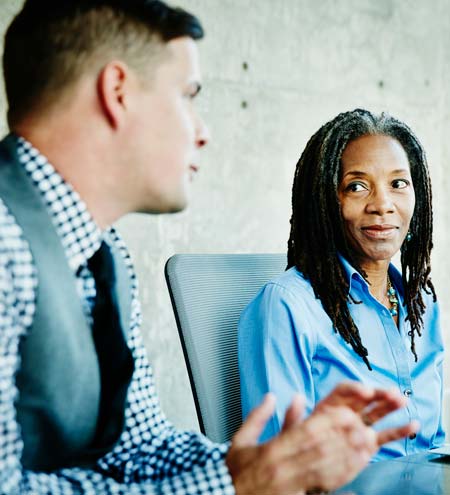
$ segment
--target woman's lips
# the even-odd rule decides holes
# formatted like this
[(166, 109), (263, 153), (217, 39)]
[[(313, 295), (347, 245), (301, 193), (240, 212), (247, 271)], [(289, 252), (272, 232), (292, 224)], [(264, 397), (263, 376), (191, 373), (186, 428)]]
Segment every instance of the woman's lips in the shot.
[(388, 239), (392, 237), (396, 234), (398, 227), (391, 225), (372, 225), (365, 227), (360, 228), (364, 234), (364, 235), (372, 239)]

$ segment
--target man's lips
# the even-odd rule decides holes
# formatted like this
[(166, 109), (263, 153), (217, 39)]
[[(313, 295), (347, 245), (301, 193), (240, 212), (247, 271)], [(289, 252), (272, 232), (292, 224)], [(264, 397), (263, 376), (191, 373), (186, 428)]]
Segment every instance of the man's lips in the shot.
[(373, 225), (365, 226), (360, 229), (367, 237), (374, 239), (388, 239), (396, 234), (398, 227), (393, 225), (387, 224), (375, 224)]

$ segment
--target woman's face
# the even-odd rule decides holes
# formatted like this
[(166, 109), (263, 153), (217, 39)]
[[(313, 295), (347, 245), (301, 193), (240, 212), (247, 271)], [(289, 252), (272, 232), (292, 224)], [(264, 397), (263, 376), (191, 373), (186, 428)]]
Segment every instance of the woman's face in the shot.
[(361, 266), (385, 260), (389, 261), (400, 248), (406, 236), (415, 206), (415, 196), (408, 158), (401, 144), (393, 138), (382, 135), (367, 135), (349, 142), (342, 155), (342, 171), (338, 194), (344, 226), (345, 235)]

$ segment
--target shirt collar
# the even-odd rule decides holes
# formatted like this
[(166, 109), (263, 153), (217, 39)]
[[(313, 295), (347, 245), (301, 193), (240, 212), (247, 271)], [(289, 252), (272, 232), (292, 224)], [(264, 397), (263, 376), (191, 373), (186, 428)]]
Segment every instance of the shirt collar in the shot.
[[(338, 252), (338, 257), (344, 269), (345, 275), (349, 284), (349, 293), (351, 293), (354, 286), (355, 282), (359, 284), (369, 290), (368, 283), (356, 269)], [(403, 287), (402, 276), (400, 272), (394, 264), (390, 263), (388, 270), (389, 276), (393, 285), (403, 299)]]
[(99, 226), (95, 223), (84, 202), (70, 184), (66, 182), (45, 157), (29, 142), (21, 137), (17, 137), (17, 151), (20, 162), (23, 166), (41, 195), (50, 214), (51, 219), (60, 238), (70, 267), (76, 273), (99, 248), (104, 236)]

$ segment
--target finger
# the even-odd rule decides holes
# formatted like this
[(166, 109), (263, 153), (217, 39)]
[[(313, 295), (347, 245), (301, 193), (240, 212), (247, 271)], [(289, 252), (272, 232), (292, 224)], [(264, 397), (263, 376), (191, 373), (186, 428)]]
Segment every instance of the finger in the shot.
[(357, 382), (342, 382), (324, 399), (317, 405), (319, 409), (325, 406), (344, 406), (351, 407), (354, 411), (358, 412), (361, 410), (373, 401), (375, 396), (375, 391), (371, 388), (366, 387)]
[(397, 440), (418, 432), (420, 428), (420, 424), (416, 421), (412, 421), (412, 422), (406, 425), (400, 427), (387, 429), (377, 433), (377, 439), (378, 447), (386, 443)]
[(387, 397), (383, 400), (378, 401), (368, 407), (361, 412), (361, 416), (365, 424), (370, 425), (375, 423), (385, 416), (398, 409), (405, 406), (408, 401), (403, 397), (395, 395), (396, 396)]
[(261, 434), (267, 422), (273, 414), (275, 407), (275, 395), (269, 393), (264, 396), (263, 402), (258, 406), (252, 410), (243, 424), (233, 437), (232, 442), (234, 446), (242, 447), (252, 445), (256, 445)]
[(406, 405), (407, 401), (406, 397), (403, 396), (399, 391), (391, 389), (389, 390), (385, 390), (375, 389), (374, 392), (374, 397), (373, 402), (382, 404), (383, 403), (388, 407), (392, 408), (392, 410), (397, 409)]
[(288, 431), (288, 430), (302, 422), (304, 416), (305, 408), (305, 400), (301, 395), (296, 394), (293, 399), (285, 415), (283, 424), (282, 431)]
[[(391, 389), (373, 389), (364, 387), (362, 384), (355, 382), (343, 382), (326, 398), (319, 404), (319, 408), (327, 405), (335, 406), (337, 405), (350, 407), (354, 412), (360, 412), (376, 403), (384, 404), (384, 411), (381, 407), (378, 411), (378, 418), (375, 414), (371, 421), (374, 422), (390, 412), (402, 407), (406, 404), (406, 400), (398, 391)], [(366, 412), (366, 419), (368, 419)]]

